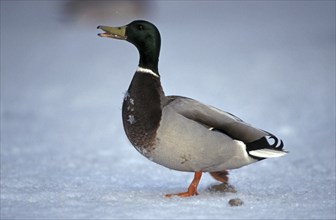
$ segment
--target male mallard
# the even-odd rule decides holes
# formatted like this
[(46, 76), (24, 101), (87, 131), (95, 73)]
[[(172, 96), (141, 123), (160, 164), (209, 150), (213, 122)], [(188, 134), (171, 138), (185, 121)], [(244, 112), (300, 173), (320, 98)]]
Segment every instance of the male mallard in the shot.
[(148, 21), (136, 20), (125, 26), (120, 27), (98, 26), (97, 28), (105, 31), (98, 36), (125, 40), (131, 43), (138, 49), (140, 56), (139, 64), (124, 98), (122, 109), (123, 124), (126, 135), (135, 148), (143, 155), (152, 161), (171, 169), (195, 173), (194, 178), (187, 192), (165, 195), (169, 196), (176, 195), (184, 197), (197, 195), (197, 187), (203, 172), (209, 172), (217, 181), (228, 183), (227, 170), (241, 167), (266, 158), (284, 156), (287, 152), (283, 150), (283, 142), (272, 134), (263, 130), (253, 127), (234, 115), (189, 98), (178, 96), (165, 96), (161, 85), (158, 65), (161, 39), (158, 29)]

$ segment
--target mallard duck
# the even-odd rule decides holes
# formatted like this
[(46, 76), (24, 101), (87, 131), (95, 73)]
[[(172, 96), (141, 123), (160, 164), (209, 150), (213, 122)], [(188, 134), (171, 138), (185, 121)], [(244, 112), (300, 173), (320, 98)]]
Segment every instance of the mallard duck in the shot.
[(105, 33), (99, 33), (99, 37), (105, 37), (128, 41), (138, 49), (140, 56), (139, 63), (129, 87), (124, 97), (122, 108), (122, 119), (125, 132), (132, 145), (143, 155), (152, 161), (168, 168), (179, 171), (194, 172), (194, 177), (186, 192), (170, 194), (165, 195), (169, 197), (174, 195), (185, 197), (197, 195), (197, 187), (203, 172), (208, 172), (217, 180), (224, 183), (228, 182), (228, 170), (239, 168), (267, 158), (283, 156), (287, 153), (283, 148), (283, 141), (270, 133), (247, 124), (243, 120), (232, 114), (202, 103), (193, 99), (181, 96), (166, 96), (162, 88), (158, 66), (161, 40), (159, 31), (152, 23), (142, 20), (136, 20), (127, 25), (119, 27), (97, 26)]

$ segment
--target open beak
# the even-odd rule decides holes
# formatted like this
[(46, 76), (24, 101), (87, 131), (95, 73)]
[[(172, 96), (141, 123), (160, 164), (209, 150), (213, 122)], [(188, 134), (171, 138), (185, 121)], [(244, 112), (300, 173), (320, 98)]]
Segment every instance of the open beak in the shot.
[(126, 27), (128, 26), (116, 27), (102, 26), (98, 26), (97, 29), (100, 29), (106, 32), (104, 33), (99, 33), (98, 36), (103, 37), (107, 37), (116, 39), (125, 40), (127, 39), (126, 32)]

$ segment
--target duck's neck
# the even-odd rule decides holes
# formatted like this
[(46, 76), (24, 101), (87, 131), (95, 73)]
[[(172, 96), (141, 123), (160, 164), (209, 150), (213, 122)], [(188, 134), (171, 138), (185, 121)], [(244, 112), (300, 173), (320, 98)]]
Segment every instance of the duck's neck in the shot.
[(139, 66), (140, 67), (144, 68), (149, 69), (158, 74), (158, 66), (160, 50), (160, 42), (158, 41), (159, 42), (155, 42), (151, 45), (147, 47), (145, 47), (145, 46), (140, 49), (138, 47), (139, 55), (140, 55)]

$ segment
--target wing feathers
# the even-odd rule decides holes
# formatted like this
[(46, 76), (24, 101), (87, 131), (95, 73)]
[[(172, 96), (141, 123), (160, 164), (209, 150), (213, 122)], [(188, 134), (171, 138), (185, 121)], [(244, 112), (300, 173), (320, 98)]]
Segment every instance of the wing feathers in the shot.
[(175, 111), (179, 113), (185, 117), (198, 122), (207, 126), (210, 128), (211, 127), (221, 131), (229, 136), (234, 139), (242, 141), (245, 143), (249, 143), (259, 139), (269, 134), (264, 131), (251, 126), (232, 114), (222, 111), (218, 109), (201, 103), (192, 99), (181, 97), (175, 96), (171, 96), (167, 98), (172, 100), (168, 102), (169, 107), (173, 107)]
[(244, 122), (244, 121), (230, 113), (222, 111), (218, 109), (201, 103), (192, 99), (178, 96), (168, 96), (166, 105), (173, 108), (177, 112), (185, 117), (198, 122), (206, 126), (210, 129), (219, 131), (231, 137), (232, 139), (241, 141), (245, 143), (248, 154), (252, 157), (259, 160), (270, 157), (277, 157), (286, 154), (287, 152), (282, 150), (284, 145), (282, 141), (272, 134), (270, 133), (254, 127)]

